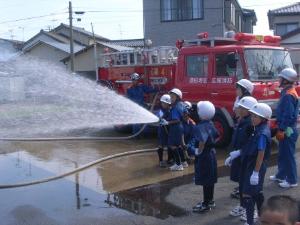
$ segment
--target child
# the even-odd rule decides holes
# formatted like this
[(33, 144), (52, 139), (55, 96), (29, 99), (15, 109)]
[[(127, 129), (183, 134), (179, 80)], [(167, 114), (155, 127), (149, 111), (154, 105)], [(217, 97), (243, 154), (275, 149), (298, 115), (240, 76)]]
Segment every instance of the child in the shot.
[(268, 126), (268, 121), (272, 115), (272, 111), (270, 107), (266, 104), (262, 103), (257, 103), (250, 111), (251, 115), (251, 119), (254, 130), (249, 139), (247, 143), (243, 148), (241, 152), (241, 162), (240, 186), (242, 193), (243, 198), (242, 201), (243, 205), (246, 210), (247, 221), (245, 225), (254, 225), (254, 209), (256, 204), (259, 213), (264, 199), (263, 190), (263, 186), (265, 174), (267, 168), (266, 161), (269, 157), (270, 153), (271, 135), (270, 129)]
[[(241, 160), (240, 156), (242, 147), (244, 147), (251, 133), (250, 132), (252, 127), (251, 124), (251, 119), (249, 110), (257, 103), (256, 99), (250, 96), (246, 96), (241, 99), (238, 104), (239, 110), (240, 119), (234, 131), (232, 139), (232, 147), (235, 151), (230, 152), (230, 156), (225, 160), (225, 165), (231, 167), (230, 173), (230, 177), (231, 181), (238, 183), (240, 178)], [(238, 194), (240, 200), (240, 204), (231, 211), (229, 215), (236, 216), (241, 216), (245, 211), (241, 204), (242, 199), (241, 192), (238, 188), (238, 191), (234, 194)]]
[[(170, 113), (171, 102), (171, 98), (170, 95), (166, 94), (160, 98), (161, 108), (158, 113), (158, 115), (160, 119), (160, 125), (158, 128), (158, 136), (159, 144), (157, 152), (158, 152), (159, 162), (159, 166), (162, 167), (166, 167), (167, 165), (165, 161), (163, 159), (163, 154), (164, 148), (167, 148), (168, 142), (168, 127), (166, 126), (164, 121), (169, 119)], [(170, 150), (168, 150), (168, 161), (172, 160), (171, 159)]]
[(236, 83), (236, 99), (234, 103), (233, 110), (234, 110), (236, 119), (238, 120), (239, 116), (238, 110), (238, 103), (243, 97), (247, 96), (251, 96), (254, 89), (254, 86), (252, 82), (246, 79), (242, 79), (237, 82)]
[(299, 208), (297, 203), (296, 200), (288, 196), (280, 195), (276, 196), (273, 196), (267, 200), (267, 201), (263, 206), (261, 211), (260, 222), (261, 225), (300, 225), (299, 218)]
[[(235, 127), (235, 129), (240, 119), (239, 110), (239, 104), (238, 106), (239, 101), (244, 97), (253, 95), (252, 94), (254, 89), (254, 86), (252, 82), (246, 79), (242, 79), (236, 82), (236, 99), (233, 106), (234, 115)], [(231, 197), (239, 199), (240, 197), (239, 191), (239, 187), (236, 187), (231, 194)]]
[(188, 166), (187, 162), (185, 160), (182, 148), (182, 142), (183, 128), (182, 124), (184, 108), (185, 108), (183, 102), (181, 101), (182, 97), (182, 93), (179, 89), (175, 88), (170, 91), (170, 93), (172, 105), (170, 113), (170, 121), (166, 121), (169, 126), (168, 145), (171, 149), (173, 156), (175, 160), (175, 164), (169, 168), (171, 169), (169, 170), (176, 171), (181, 171), (185, 170), (183, 168)]
[(215, 107), (211, 102), (207, 101), (200, 101), (197, 105), (197, 110), (199, 117), (201, 121), (196, 126), (194, 130), (194, 137), (196, 141), (195, 158), (195, 184), (203, 186), (203, 202), (198, 203), (194, 208), (193, 206), (193, 212), (202, 213), (210, 210), (215, 207), (214, 196), (214, 186), (217, 181), (217, 163), (216, 159), (214, 146), (219, 135), (211, 120), (214, 116), (215, 112)]
[(193, 130), (196, 124), (195, 123), (190, 117), (190, 110), (192, 109), (192, 105), (190, 102), (186, 101), (184, 102), (185, 106), (185, 110), (183, 114), (183, 132), (182, 141), (182, 145), (184, 152), (185, 158), (188, 162), (190, 159), (190, 158), (188, 154), (188, 145), (191, 141), (193, 136)]

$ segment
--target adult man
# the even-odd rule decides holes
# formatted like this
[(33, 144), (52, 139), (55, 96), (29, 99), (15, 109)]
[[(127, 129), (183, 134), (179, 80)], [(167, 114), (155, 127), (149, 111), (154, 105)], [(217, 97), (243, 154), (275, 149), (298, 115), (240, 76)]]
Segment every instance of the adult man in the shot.
[(295, 152), (296, 142), (298, 137), (298, 133), (296, 128), (299, 106), (298, 96), (294, 86), (294, 84), (298, 79), (296, 71), (290, 68), (285, 68), (279, 75), (280, 87), (282, 87), (281, 96), (276, 110), (276, 114), (278, 129), (276, 136), (279, 142), (278, 169), (278, 171), (276, 175), (270, 177), (271, 180), (279, 182), (279, 186), (283, 188), (289, 188), (297, 186), (297, 171), (295, 157)]

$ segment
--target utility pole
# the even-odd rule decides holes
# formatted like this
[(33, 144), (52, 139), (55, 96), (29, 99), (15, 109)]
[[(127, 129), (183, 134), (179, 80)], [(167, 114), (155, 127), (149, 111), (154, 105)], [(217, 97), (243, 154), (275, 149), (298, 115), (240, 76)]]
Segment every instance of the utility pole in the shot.
[(93, 36), (93, 43), (94, 41), (93, 45), (94, 49), (94, 53), (95, 69), (96, 77), (96, 81), (98, 81), (98, 64), (97, 49), (97, 45), (95, 36), (93, 27), (93, 23), (91, 23), (92, 32)]
[(71, 67), (71, 71), (74, 72), (74, 51), (73, 34), (73, 26), (72, 19), (73, 21), (72, 12), (72, 3), (73, 2), (69, 1), (69, 18), (70, 34), (70, 53)]

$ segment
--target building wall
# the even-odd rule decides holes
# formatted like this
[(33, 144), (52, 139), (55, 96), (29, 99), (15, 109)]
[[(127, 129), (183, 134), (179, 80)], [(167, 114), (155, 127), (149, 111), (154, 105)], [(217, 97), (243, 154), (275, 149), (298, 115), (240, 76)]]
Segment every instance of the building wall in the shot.
[(300, 15), (296, 16), (275, 16), (274, 19), (274, 24), (280, 23), (284, 23), (297, 22), (297, 24), (300, 20)]
[[(75, 55), (74, 66), (75, 71), (78, 72), (88, 72), (95, 71), (94, 49), (95, 48), (90, 48), (83, 52), (77, 55)], [(98, 45), (97, 48), (97, 56), (99, 57), (99, 55), (103, 53), (104, 49), (103, 47)], [(102, 67), (103, 65), (103, 60), (99, 58), (98, 57), (98, 67)], [(69, 59), (66, 63), (69, 68), (70, 68), (70, 62)]]
[(281, 44), (281, 45), (285, 47), (295, 49), (290, 51), (291, 56), (294, 66), (298, 73), (300, 72), (300, 34), (296, 34), (298, 35), (295, 35), (282, 41)]
[(68, 54), (60, 50), (54, 48), (50, 46), (43, 44), (41, 44), (36, 46), (26, 53), (29, 54), (40, 59), (56, 62), (58, 62), (62, 59), (68, 56)]
[(197, 33), (204, 32), (209, 32), (209, 36), (223, 36), (223, 0), (203, 0), (204, 10), (204, 15), (203, 19), (197, 20), (182, 21), (172, 22), (161, 22), (160, 0), (143, 0), (144, 15), (145, 23), (145, 38), (152, 40), (154, 46), (167, 45), (175, 45), (176, 39), (193, 39), (197, 38)]

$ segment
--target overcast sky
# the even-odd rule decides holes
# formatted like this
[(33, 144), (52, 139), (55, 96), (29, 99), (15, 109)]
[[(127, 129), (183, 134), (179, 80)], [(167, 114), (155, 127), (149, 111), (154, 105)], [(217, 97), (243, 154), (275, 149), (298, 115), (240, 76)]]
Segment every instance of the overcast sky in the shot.
[[(82, 16), (74, 16), (81, 17), (81, 22), (74, 20), (74, 26), (84, 27), (87, 30), (91, 30), (91, 21), (94, 26), (95, 33), (111, 39), (118, 39), (143, 38), (143, 22), (142, 4), (143, 0), (71, 0), (75, 11), (85, 11), (86, 13)], [(27, 40), (42, 29), (46, 30), (55, 27), (61, 23), (68, 23), (68, 0), (9, 0), (0, 0), (0, 38), (14, 39), (21, 40)], [(270, 34), (268, 24), (267, 13), (269, 9), (277, 8), (298, 2), (298, 0), (294, 1), (288, 0), (238, 0), (242, 7), (253, 9), (256, 11), (258, 22), (254, 30), (255, 34)], [(29, 18), (43, 16), (39, 18), (31, 19)]]

